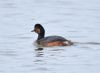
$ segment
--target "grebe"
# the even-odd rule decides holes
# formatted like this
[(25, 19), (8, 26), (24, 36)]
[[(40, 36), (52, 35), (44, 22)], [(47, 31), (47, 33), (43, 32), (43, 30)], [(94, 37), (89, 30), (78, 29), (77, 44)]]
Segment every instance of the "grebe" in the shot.
[(45, 37), (45, 30), (41, 24), (35, 24), (34, 28), (35, 29), (30, 32), (36, 32), (38, 35), (37, 41), (36, 39), (37, 44), (48, 47), (53, 46), (69, 46), (73, 44), (73, 42), (71, 42), (71, 41), (64, 38), (65, 37), (57, 36), (49, 36)]

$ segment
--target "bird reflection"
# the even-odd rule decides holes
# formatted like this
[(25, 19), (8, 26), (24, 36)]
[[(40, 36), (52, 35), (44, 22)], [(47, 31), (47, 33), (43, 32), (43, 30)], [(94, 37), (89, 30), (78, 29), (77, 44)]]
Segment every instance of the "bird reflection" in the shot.
[(35, 50), (35, 54), (36, 52), (35, 57), (36, 57), (34, 63), (39, 64), (40, 64), (44, 62), (43, 57), (44, 55), (43, 48), (38, 48), (36, 49)]
[(43, 57), (43, 48), (39, 48), (35, 49), (36, 53), (36, 57)]
[(36, 51), (40, 51), (44, 49), (43, 48), (40, 48), (36, 49)]

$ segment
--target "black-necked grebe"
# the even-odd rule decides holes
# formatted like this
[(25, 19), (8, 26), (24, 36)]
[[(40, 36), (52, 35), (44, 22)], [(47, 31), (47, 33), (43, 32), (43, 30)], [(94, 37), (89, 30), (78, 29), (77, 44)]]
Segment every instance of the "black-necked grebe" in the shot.
[(45, 37), (45, 31), (42, 25), (40, 24), (35, 24), (34, 28), (35, 29), (30, 32), (36, 32), (38, 35), (38, 37), (36, 41), (38, 45), (39, 44), (40, 45), (49, 47), (50, 46), (69, 46), (73, 44), (70, 40), (65, 39), (64, 37), (58, 36), (51, 36)]

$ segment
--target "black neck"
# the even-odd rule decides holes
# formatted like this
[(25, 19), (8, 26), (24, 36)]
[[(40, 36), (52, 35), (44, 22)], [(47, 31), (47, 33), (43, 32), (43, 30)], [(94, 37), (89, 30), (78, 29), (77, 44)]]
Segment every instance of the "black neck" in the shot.
[(36, 40), (39, 40), (43, 38), (44, 38), (44, 33), (40, 33), (39, 35), (38, 33), (38, 39)]
[(44, 38), (45, 34), (45, 31), (43, 27), (40, 29), (40, 33), (38, 35), (38, 39), (36, 40), (39, 40), (43, 38)]

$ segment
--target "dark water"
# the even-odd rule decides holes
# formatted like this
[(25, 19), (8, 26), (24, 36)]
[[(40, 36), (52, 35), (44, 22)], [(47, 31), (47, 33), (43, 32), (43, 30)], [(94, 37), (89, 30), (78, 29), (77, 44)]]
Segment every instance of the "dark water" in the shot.
[[(100, 73), (100, 1), (98, 0), (0, 0), (0, 73)], [(32, 43), (36, 40), (37, 36), (35, 33), (33, 33), (29, 32), (33, 29), (35, 23), (42, 23), (46, 30), (46, 36), (51, 35), (60, 35), (75, 42), (76, 43), (72, 46), (64, 47), (45, 47), (41, 48), (36, 46)]]

